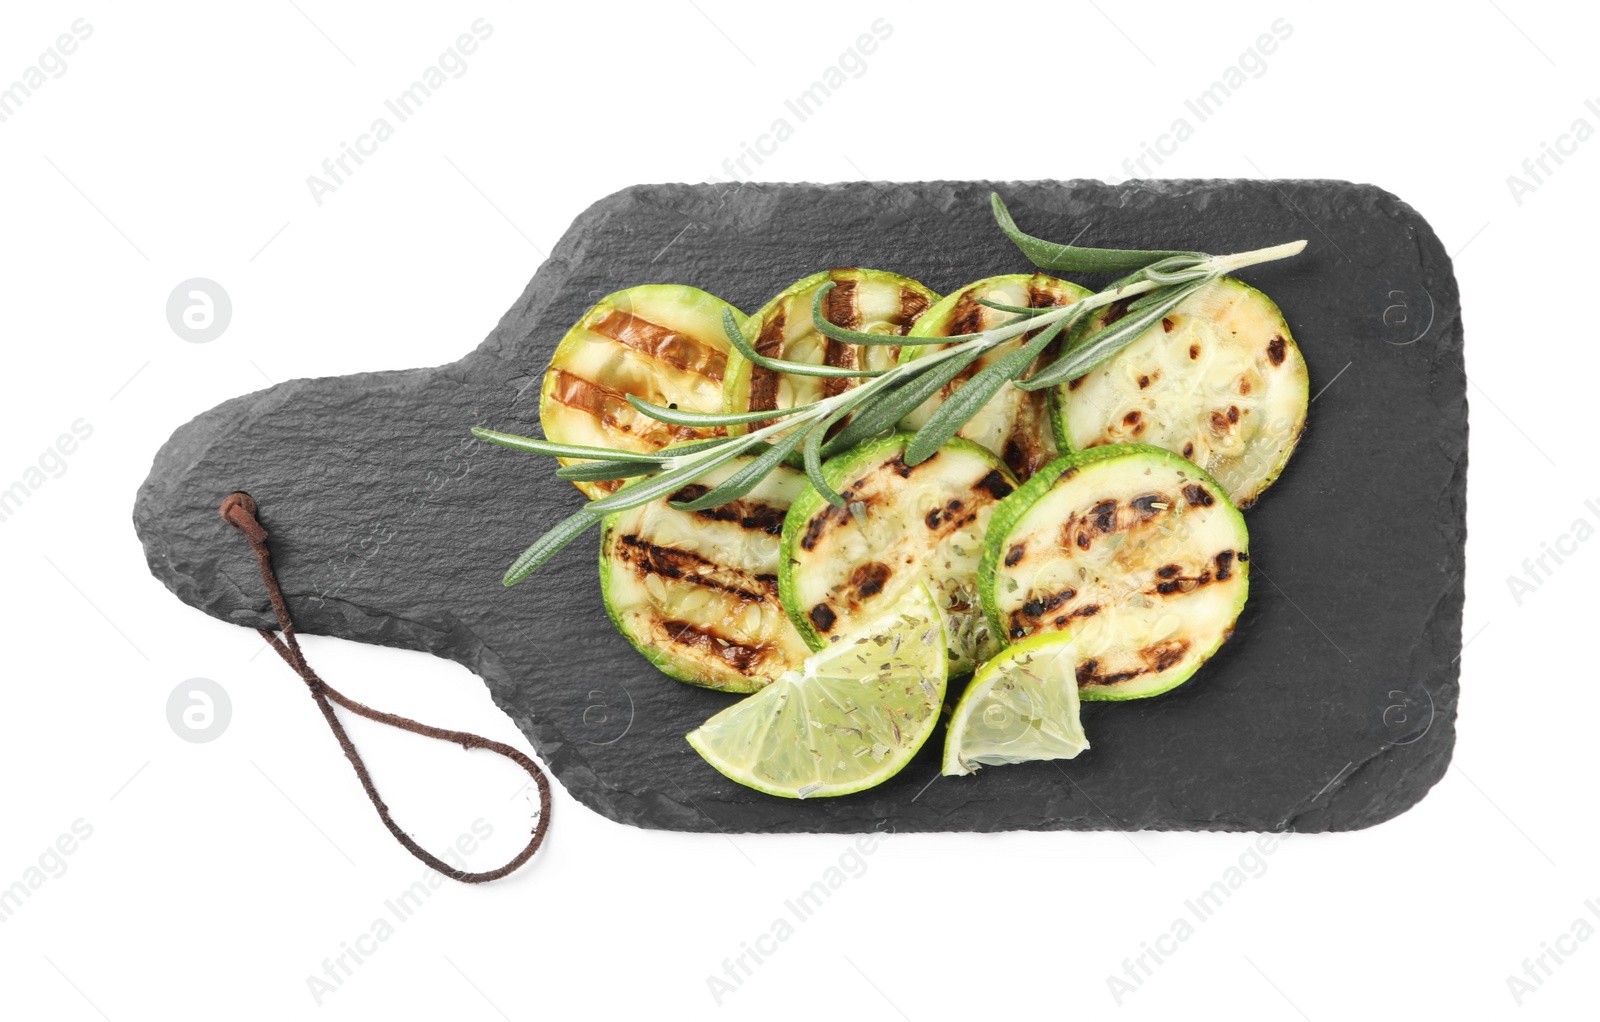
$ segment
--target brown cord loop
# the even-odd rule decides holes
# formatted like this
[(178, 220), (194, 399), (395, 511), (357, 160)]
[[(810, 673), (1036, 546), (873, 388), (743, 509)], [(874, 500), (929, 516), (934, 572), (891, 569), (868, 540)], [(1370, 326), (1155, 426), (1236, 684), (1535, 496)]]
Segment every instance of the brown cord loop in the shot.
[[(369, 707), (346, 696), (326, 684), (308, 665), (300, 649), (290, 613), (271, 565), (270, 555), (266, 542), (268, 534), (256, 518), (257, 505), (248, 493), (236, 492), (225, 498), (219, 510), (223, 519), (246, 535), (256, 556), (269, 599), (280, 626), (282, 637), (266, 629), (257, 630), (288, 665), (302, 677), (385, 826), (402, 846), (433, 869), (462, 883), (482, 883), (502, 878), (519, 868), (538, 850), (546, 834), (551, 811), (551, 794), (544, 771), (530, 758), (512, 746), (471, 733), (439, 728)], [(539, 819), (528, 844), (510, 861), (497, 869), (476, 873), (458, 871), (420, 846), (394, 822), (362, 759), (331, 706), (329, 700), (360, 716), (426, 737), (457, 743), (466, 749), (483, 748), (511, 759), (530, 773), (540, 793)]]

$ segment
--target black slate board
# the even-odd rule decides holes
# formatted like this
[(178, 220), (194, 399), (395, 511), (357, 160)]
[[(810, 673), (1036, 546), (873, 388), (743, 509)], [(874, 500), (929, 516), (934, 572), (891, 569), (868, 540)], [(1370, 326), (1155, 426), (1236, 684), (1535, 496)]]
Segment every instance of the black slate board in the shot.
[[(608, 817), (638, 826), (693, 831), (854, 832), (890, 823), (897, 831), (1042, 829), (1341, 830), (1371, 826), (1409, 809), (1444, 773), (1453, 749), (1463, 597), (1467, 415), (1458, 296), (1448, 257), (1424, 219), (1381, 189), (1329, 181), (1171, 181), (1115, 185), (1075, 182), (630, 187), (595, 204), (578, 218), (493, 333), (463, 360), (437, 368), (290, 382), (222, 404), (181, 428), (157, 456), (133, 514), (153, 573), (184, 601), (214, 616), (254, 628), (273, 622), (247, 547), (216, 513), (222, 496), (242, 488), (259, 500), (281, 578), (301, 630), (433, 652), (475, 670), (575, 798)], [(1250, 513), (1254, 589), (1234, 637), (1192, 681), (1165, 697), (1128, 704), (1086, 704), (1083, 719), (1094, 749), (1069, 764), (1037, 763), (936, 780), (941, 732), (895, 780), (858, 796), (795, 803), (737, 787), (706, 766), (681, 738), (731, 698), (665, 679), (610, 628), (597, 587), (593, 538), (581, 540), (529, 582), (507, 591), (498, 582), (505, 565), (533, 536), (579, 507), (581, 495), (552, 476), (550, 462), (471, 440), (469, 425), (536, 433), (538, 382), (555, 344), (595, 298), (646, 281), (692, 283), (751, 311), (796, 278), (835, 265), (896, 269), (945, 294), (978, 277), (1030, 268), (989, 219), (989, 190), (999, 189), (1026, 230), (1089, 244), (1233, 252), (1304, 237), (1312, 243), (1302, 257), (1245, 272), (1281, 304), (1309, 363), (1314, 395), (1309, 428), (1285, 475)]]

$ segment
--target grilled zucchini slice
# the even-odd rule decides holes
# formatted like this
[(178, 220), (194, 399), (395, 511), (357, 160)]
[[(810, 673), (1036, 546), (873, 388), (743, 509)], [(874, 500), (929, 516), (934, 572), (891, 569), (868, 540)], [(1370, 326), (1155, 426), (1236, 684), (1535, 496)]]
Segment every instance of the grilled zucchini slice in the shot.
[(779, 569), (779, 592), (790, 618), (812, 648), (820, 649), (841, 635), (863, 628), (897, 601), (908, 586), (925, 582), (944, 612), (951, 674), (964, 674), (999, 648), (979, 607), (976, 580), (989, 515), (1016, 487), (1016, 479), (998, 458), (976, 443), (955, 438), (917, 466), (907, 466), (903, 457), (912, 434), (900, 433), (868, 442), (827, 462), (822, 469), (827, 482), (848, 502), (846, 508), (833, 505), (809, 485), (795, 501), (784, 523)]
[[(1056, 438), (1064, 451), (1083, 450), (1106, 444), (1140, 442), (1166, 448), (1196, 463), (1220, 483), (1236, 507), (1249, 507), (1283, 470), (1304, 429), (1309, 401), (1307, 366), (1279, 309), (1266, 295), (1234, 278), (1222, 278), (1198, 291), (1120, 353), (1083, 376), (1054, 389)], [(1118, 319), (1126, 306), (1112, 304), (1085, 323), (1087, 330)]]
[[(546, 438), (556, 442), (647, 452), (678, 442), (722, 435), (723, 429), (668, 426), (637, 411), (625, 400), (631, 394), (660, 405), (707, 412), (719, 411), (729, 349), (722, 322), (724, 310), (732, 310), (736, 321), (743, 323), (743, 314), (717, 297), (691, 286), (662, 284), (637, 286), (608, 295), (587, 311), (557, 347), (543, 381), (539, 414)], [(619, 489), (625, 479), (594, 482), (580, 481), (573, 483), (591, 499)]]
[[(908, 334), (915, 337), (938, 337), (980, 332), (1013, 316), (978, 303), (982, 299), (1019, 307), (1042, 308), (1070, 304), (1090, 295), (1086, 289), (1044, 274), (1012, 274), (981, 279), (940, 300), (917, 320)], [(1018, 478), (1025, 480), (1058, 455), (1050, 417), (1050, 398), (1047, 392), (1025, 392), (1006, 382), (993, 397), (956, 435), (975, 441), (1000, 457)], [(902, 420), (901, 428), (914, 431), (922, 426), (940, 405), (971, 376), (1032, 338), (1036, 331), (986, 352), (938, 393)], [(899, 360), (906, 361), (946, 346), (933, 345), (903, 347)], [(1054, 357), (1059, 341), (1040, 357), (1046, 363)]]
[[(890, 272), (857, 268), (838, 268), (810, 275), (784, 290), (744, 323), (744, 335), (759, 353), (776, 359), (879, 370), (893, 366), (900, 349), (894, 345), (856, 345), (827, 338), (813, 329), (812, 308), (817, 290), (830, 281), (836, 283), (823, 300), (823, 316), (831, 323), (865, 333), (903, 336), (939, 296), (915, 280)], [(736, 412), (786, 408), (809, 403), (858, 385), (858, 380), (847, 378), (826, 379), (777, 373), (752, 364), (735, 350), (729, 356), (722, 397), (724, 411)]]
[(982, 604), (995, 633), (1014, 643), (1054, 631), (1069, 631), (1077, 637), (1076, 676), (1083, 700), (1121, 700), (1161, 694), (1189, 678), (1231, 633), (1248, 594), (1248, 536), (1244, 521), (1218, 482), (1181, 456), (1149, 445), (1129, 444), (1100, 447), (1064, 456), (1043, 469), (1000, 505), (990, 522), (979, 576)]
[(778, 561), (782, 523), (792, 502), (806, 487), (805, 475), (780, 465), (742, 499), (698, 512), (675, 511), (667, 502), (695, 500), (752, 459), (737, 459), (665, 499), (613, 514), (604, 520), (600, 548), (600, 577), (605, 606), (614, 625), (642, 654), (667, 675), (688, 683), (739, 693), (752, 693), (805, 660), (812, 652), (790, 622), (778, 597)]

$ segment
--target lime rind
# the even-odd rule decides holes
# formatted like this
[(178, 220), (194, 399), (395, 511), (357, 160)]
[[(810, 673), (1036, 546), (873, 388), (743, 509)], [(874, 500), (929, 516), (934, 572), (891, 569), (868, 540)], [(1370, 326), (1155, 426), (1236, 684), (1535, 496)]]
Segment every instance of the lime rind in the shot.
[(714, 768), (737, 783), (777, 797), (802, 798), (843, 796), (871, 788), (893, 777), (915, 756), (938, 726), (948, 678), (943, 627), (933, 595), (919, 584), (868, 629), (845, 636), (758, 692), (721, 711), (687, 736), (688, 743)]

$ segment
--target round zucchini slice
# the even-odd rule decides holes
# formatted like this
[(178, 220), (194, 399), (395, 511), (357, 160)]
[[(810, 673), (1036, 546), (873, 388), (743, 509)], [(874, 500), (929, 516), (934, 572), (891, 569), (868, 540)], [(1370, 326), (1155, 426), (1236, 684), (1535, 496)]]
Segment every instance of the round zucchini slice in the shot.
[(1230, 635), (1248, 594), (1248, 537), (1244, 521), (1217, 480), (1176, 454), (1148, 445), (1124, 443), (1066, 455), (1044, 468), (1001, 505), (991, 520), (979, 574), (983, 607), (996, 634), (1013, 643), (1058, 630), (1076, 635), (1076, 676), (1083, 700), (1122, 700), (1162, 694), (1189, 678)]
[[(837, 285), (824, 298), (823, 314), (830, 323), (865, 333), (903, 336), (939, 296), (915, 280), (890, 272), (857, 268), (838, 268), (810, 275), (787, 288), (744, 323), (744, 335), (758, 352), (769, 357), (825, 365), (883, 369), (894, 365), (900, 349), (894, 345), (856, 345), (827, 338), (813, 329), (812, 308), (817, 289), (831, 281)], [(729, 354), (722, 395), (723, 410), (734, 412), (787, 408), (809, 403), (856, 386), (859, 380), (848, 378), (825, 379), (779, 373), (756, 366), (735, 351)]]
[(810, 486), (795, 500), (784, 523), (779, 569), (779, 593), (792, 621), (812, 648), (819, 649), (843, 635), (869, 626), (873, 619), (894, 605), (908, 586), (924, 582), (933, 593), (944, 615), (951, 674), (965, 673), (1000, 648), (978, 604), (977, 575), (990, 514), (1016, 487), (1015, 477), (994, 454), (968, 440), (952, 439), (921, 464), (907, 467), (903, 456), (912, 434), (901, 433), (866, 443), (827, 462), (822, 470), (830, 485), (847, 501), (847, 507), (836, 507)]
[(639, 651), (668, 676), (693, 684), (740, 693), (752, 693), (801, 663), (812, 652), (790, 622), (779, 599), (777, 574), (782, 523), (792, 502), (807, 486), (804, 474), (780, 465), (742, 499), (698, 512), (671, 509), (668, 500), (691, 501), (730, 476), (751, 459), (737, 459), (667, 498), (608, 516), (603, 523), (599, 558), (602, 595), (612, 623)]
[[(600, 300), (574, 325), (556, 349), (544, 378), (539, 412), (545, 436), (556, 442), (647, 452), (675, 443), (724, 434), (722, 428), (695, 428), (666, 425), (635, 410), (626, 400), (630, 394), (658, 404), (705, 412), (719, 411), (729, 349), (722, 322), (724, 310), (731, 310), (742, 325), (744, 314), (708, 292), (684, 285), (643, 285), (616, 292)], [(573, 483), (593, 499), (618, 489), (626, 480)]]
[[(1304, 430), (1309, 400), (1309, 379), (1303, 358), (1278, 307), (1266, 295), (1234, 278), (1222, 278), (1196, 292), (1120, 353), (1083, 376), (1054, 389), (1056, 438), (1063, 450), (1085, 450), (1099, 445), (1132, 442), (1148, 443), (1184, 455), (1217, 480), (1237, 507), (1248, 508), (1282, 471)], [(1087, 323), (1086, 330), (1115, 321), (1126, 309), (1112, 304)]]
[[(1090, 295), (1086, 289), (1044, 274), (1011, 274), (979, 280), (940, 300), (916, 321), (909, 333), (915, 337), (938, 337), (979, 332), (997, 325), (1013, 315), (979, 304), (980, 298), (1018, 307), (1041, 308), (1070, 304)], [(1025, 392), (1008, 383), (956, 434), (980, 444), (1000, 457), (1015, 474), (1025, 480), (1058, 455), (1050, 419), (1050, 399), (1047, 392)], [(902, 428), (914, 431), (922, 426), (940, 405), (971, 376), (1032, 338), (1036, 331), (987, 351), (947, 386), (901, 421)], [(946, 346), (941, 345), (903, 347), (899, 360), (906, 361)], [(1040, 357), (1045, 363), (1054, 357), (1059, 341)]]

